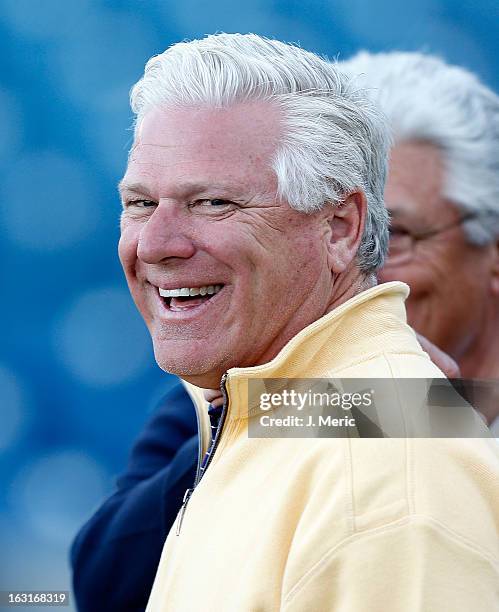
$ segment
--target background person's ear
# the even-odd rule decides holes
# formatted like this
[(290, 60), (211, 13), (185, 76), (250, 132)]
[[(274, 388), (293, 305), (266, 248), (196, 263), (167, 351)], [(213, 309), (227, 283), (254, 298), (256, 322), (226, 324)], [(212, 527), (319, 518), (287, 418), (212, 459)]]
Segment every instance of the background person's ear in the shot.
[(330, 268), (336, 274), (341, 273), (346, 269), (355, 258), (362, 238), (364, 229), (367, 212), (367, 200), (363, 191), (355, 191), (347, 196), (339, 205), (330, 207), (331, 213), (329, 220), (331, 232), (328, 247), (328, 253)]

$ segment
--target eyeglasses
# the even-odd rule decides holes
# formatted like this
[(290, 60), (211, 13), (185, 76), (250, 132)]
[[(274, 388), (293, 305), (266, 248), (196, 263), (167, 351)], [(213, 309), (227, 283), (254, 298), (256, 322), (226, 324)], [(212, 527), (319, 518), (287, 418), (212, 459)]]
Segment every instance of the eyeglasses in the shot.
[(453, 222), (440, 227), (425, 231), (418, 232), (406, 230), (401, 228), (394, 227), (389, 230), (389, 255), (390, 260), (405, 258), (410, 258), (414, 251), (415, 246), (418, 242), (426, 240), (463, 224), (477, 217), (477, 213), (468, 213), (457, 220)]

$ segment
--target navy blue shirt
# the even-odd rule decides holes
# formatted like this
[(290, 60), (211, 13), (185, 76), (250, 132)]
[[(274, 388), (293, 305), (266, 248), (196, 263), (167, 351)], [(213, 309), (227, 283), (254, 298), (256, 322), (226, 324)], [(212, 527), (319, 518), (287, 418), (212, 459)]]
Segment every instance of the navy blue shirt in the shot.
[(105, 502), (83, 527), (76, 537), (71, 550), (71, 562), (73, 570), (73, 587), (79, 612), (137, 612), (145, 610), (160, 558), (164, 542), (180, 508), (185, 491), (193, 486), (197, 464), (198, 444), (195, 409), (183, 386), (179, 383), (165, 396), (133, 448), (127, 469), (117, 482), (116, 492)]

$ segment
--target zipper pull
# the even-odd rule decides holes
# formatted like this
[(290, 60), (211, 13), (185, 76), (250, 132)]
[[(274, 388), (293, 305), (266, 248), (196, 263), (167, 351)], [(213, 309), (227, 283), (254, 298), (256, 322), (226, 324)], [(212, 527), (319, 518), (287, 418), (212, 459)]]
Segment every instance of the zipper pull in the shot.
[(185, 491), (182, 504), (177, 521), (176, 536), (179, 536), (184, 516), (187, 505), (193, 491), (194, 490), (190, 488)]

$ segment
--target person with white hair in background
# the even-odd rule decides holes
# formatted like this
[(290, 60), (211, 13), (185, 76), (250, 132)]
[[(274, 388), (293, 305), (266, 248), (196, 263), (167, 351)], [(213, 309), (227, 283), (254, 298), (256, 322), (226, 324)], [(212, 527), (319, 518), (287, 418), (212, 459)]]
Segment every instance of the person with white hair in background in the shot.
[(468, 381), (468, 392), (490, 424), (499, 416), (499, 97), (465, 69), (450, 65), (434, 56), (414, 52), (360, 53), (341, 64), (341, 68), (353, 77), (360, 88), (366, 88), (372, 98), (388, 118), (394, 140), (384, 198), (391, 217), (389, 256), (379, 274), (380, 281), (402, 280), (410, 286), (411, 291), (406, 304), (409, 324), (417, 331), (454, 359), (464, 379), (476, 379), (480, 382)]

